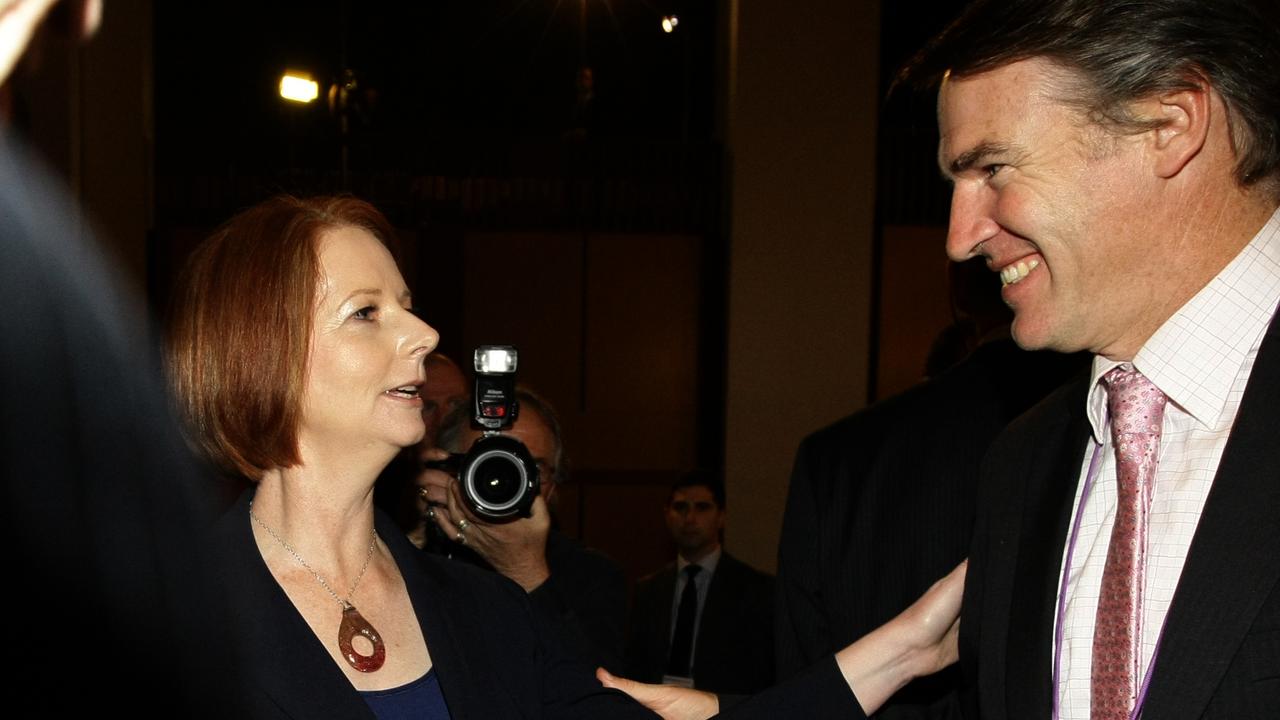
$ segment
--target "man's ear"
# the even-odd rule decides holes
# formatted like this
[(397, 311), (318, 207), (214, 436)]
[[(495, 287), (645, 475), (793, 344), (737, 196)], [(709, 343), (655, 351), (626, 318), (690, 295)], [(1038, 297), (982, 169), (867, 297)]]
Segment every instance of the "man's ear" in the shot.
[(1140, 117), (1159, 124), (1151, 132), (1150, 145), (1153, 155), (1153, 169), (1159, 177), (1167, 179), (1178, 175), (1204, 148), (1208, 136), (1213, 104), (1212, 91), (1206, 82), (1198, 81), (1195, 87), (1159, 95), (1139, 102), (1135, 108)]

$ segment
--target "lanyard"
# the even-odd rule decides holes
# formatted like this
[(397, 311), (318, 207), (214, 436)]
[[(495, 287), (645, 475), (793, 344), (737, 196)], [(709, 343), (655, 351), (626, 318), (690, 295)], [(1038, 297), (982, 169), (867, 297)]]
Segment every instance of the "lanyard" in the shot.
[[(1055, 641), (1053, 669), (1053, 720), (1060, 720), (1061, 665), (1068, 583), (1070, 576), (1073, 557), (1082, 520), (1083, 512), (1088, 500), (1100, 466), (1102, 444), (1095, 442), (1084, 485), (1076, 511), (1064, 562), (1057, 603)], [(1130, 720), (1137, 720), (1141, 714), (1158, 657), (1163, 630), (1163, 623), (1153, 653), (1144, 676), (1134, 707), (1130, 714)], [(1109, 422), (1104, 432), (1109, 432)]]

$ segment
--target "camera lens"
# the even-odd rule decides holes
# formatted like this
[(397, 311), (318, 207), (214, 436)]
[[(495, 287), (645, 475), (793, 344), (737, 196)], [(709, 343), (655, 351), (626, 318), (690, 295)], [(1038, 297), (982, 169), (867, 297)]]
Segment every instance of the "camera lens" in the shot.
[(525, 483), (525, 475), (522, 463), (516, 458), (506, 452), (494, 452), (483, 458), (474, 466), (473, 477), (474, 489), (477, 497), (485, 504), (495, 508), (507, 506), (517, 498)]
[(538, 493), (538, 466), (523, 443), (515, 438), (491, 434), (477, 440), (468, 452), (458, 479), (462, 484), (462, 495), (480, 518), (496, 520), (513, 519), (523, 516), (527, 517)]
[(523, 444), (511, 437), (493, 434), (484, 436), (475, 442), (463, 462), (459, 478), (465, 498), (476, 514), (487, 519), (499, 520), (528, 515), (534, 499), (538, 493), (539, 482), (537, 465)]

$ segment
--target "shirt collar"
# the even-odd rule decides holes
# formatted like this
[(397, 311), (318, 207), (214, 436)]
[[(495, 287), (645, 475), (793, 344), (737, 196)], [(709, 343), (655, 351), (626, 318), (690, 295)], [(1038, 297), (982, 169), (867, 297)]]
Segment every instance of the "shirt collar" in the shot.
[(696, 564), (703, 568), (701, 576), (710, 576), (714, 573), (722, 553), (722, 547), (718, 547), (709, 554), (695, 563), (690, 563), (677, 553), (677, 564), (676, 568), (677, 574), (682, 573), (685, 567), (691, 564)]
[[(1208, 430), (1220, 429), (1231, 386), (1249, 354), (1257, 349), (1280, 300), (1280, 209), (1276, 210), (1250, 242), (1226, 267), (1161, 326), (1135, 355), (1132, 365), (1156, 385), (1175, 404)], [(1106, 393), (1100, 382), (1105, 373), (1122, 363), (1095, 355), (1086, 410), (1096, 441), (1103, 443), (1106, 423)]]

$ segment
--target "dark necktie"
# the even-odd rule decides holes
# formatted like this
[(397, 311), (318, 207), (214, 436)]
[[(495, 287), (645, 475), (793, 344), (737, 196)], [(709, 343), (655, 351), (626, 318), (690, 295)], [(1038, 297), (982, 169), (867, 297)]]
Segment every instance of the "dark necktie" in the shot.
[(1116, 453), (1118, 492), (1117, 507), (1100, 590), (1092, 649), (1091, 716), (1094, 720), (1127, 720), (1135, 704), (1139, 683), (1138, 673), (1141, 643), (1147, 523), (1156, 473), (1166, 396), (1139, 372), (1121, 366), (1105, 374), (1114, 449)]
[(690, 677), (690, 657), (693, 646), (694, 625), (696, 620), (698, 599), (695, 578), (702, 568), (692, 564), (685, 567), (683, 571), (686, 576), (686, 583), (681, 595), (667, 669), (668, 676)]

